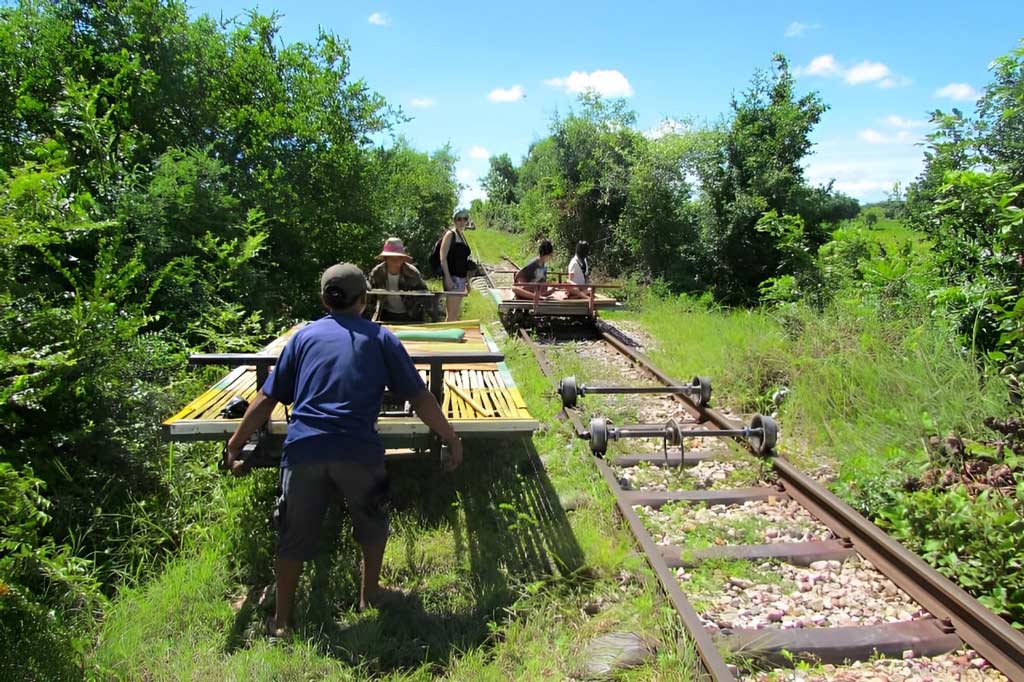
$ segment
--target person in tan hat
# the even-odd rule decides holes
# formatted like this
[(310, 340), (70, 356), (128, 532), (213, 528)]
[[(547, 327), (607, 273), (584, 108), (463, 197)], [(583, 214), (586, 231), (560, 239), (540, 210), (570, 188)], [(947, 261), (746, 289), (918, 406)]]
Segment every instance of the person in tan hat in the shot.
[[(406, 252), (401, 239), (391, 236), (385, 242), (381, 252), (377, 257), (383, 262), (374, 267), (369, 276), (371, 289), (395, 291), (427, 291), (428, 287), (419, 271), (412, 264), (412, 259)], [(397, 295), (379, 296), (370, 295), (368, 309), (373, 315), (373, 319), (382, 322), (419, 322), (430, 316), (428, 306), (434, 303), (432, 299), (424, 297), (402, 296)]]
[(227, 446), (227, 461), (233, 471), (239, 464), (243, 446), (262, 424), (266, 423), (278, 403), (292, 406), (281, 462), (281, 492), (274, 515), (279, 535), (275, 564), (277, 594), (276, 613), (266, 623), (268, 636), (286, 636), (290, 627), (297, 584), (305, 562), (315, 557), (324, 516), (332, 498), (344, 496), (353, 526), (353, 535), (363, 551), (360, 609), (376, 604), (384, 595), (378, 582), (389, 531), (389, 520), (383, 505), (388, 487), (383, 445), (375, 427), (386, 387), (399, 400), (408, 401), (420, 420), (442, 439), (450, 451), (446, 469), (453, 470), (463, 461), (462, 443), (397, 337), (387, 328), (361, 317), (367, 302), (367, 281), (362, 271), (352, 263), (334, 265), (321, 276), (321, 299), (329, 314), (301, 328), (288, 341), (273, 370), (253, 400)]

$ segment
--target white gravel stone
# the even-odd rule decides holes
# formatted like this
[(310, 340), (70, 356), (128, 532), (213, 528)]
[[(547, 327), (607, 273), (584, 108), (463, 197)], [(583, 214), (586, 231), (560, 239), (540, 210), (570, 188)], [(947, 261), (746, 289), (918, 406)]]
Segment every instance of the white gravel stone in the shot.
[[(838, 568), (828, 567), (821, 571), (787, 564), (767, 565), (779, 580), (778, 584), (753, 584), (748, 580), (728, 578), (719, 589), (709, 594), (697, 595), (702, 602), (709, 605), (701, 615), (704, 622), (716, 622), (721, 628), (723, 619), (735, 628), (761, 628), (768, 622), (782, 622), (784, 627), (820, 627), (873, 625), (910, 620), (927, 614), (902, 591), (884, 601), (877, 599), (877, 593), (890, 581), (857, 555), (839, 564)], [(823, 579), (815, 582), (810, 590), (801, 587), (812, 574)]]
[[(745, 502), (741, 505), (671, 505), (657, 509), (638, 507), (649, 531), (657, 544), (686, 546), (688, 534), (701, 527), (709, 527), (720, 531), (718, 536), (723, 544), (748, 544), (735, 529), (740, 527), (757, 530), (755, 543), (782, 543), (834, 539), (834, 534), (795, 502), (782, 498), (770, 500)], [(829, 570), (828, 562), (814, 562), (823, 564), (820, 569), (813, 569), (810, 575)]]

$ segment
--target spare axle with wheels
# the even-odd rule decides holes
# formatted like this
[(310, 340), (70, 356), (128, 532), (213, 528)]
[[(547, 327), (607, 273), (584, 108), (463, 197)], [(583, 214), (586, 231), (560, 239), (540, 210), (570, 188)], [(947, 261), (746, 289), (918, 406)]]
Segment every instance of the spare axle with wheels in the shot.
[(584, 384), (578, 384), (575, 376), (569, 376), (560, 380), (558, 391), (564, 407), (575, 407), (579, 398), (589, 394), (664, 394), (687, 395), (701, 408), (706, 407), (710, 400), (712, 389), (710, 379), (706, 377), (693, 377), (690, 385), (662, 386), (592, 386)]
[(596, 417), (591, 420), (589, 431), (579, 435), (588, 439), (592, 454), (602, 458), (606, 452), (609, 441), (631, 438), (661, 438), (664, 452), (667, 459), (669, 447), (679, 447), (680, 456), (684, 458), (683, 437), (701, 438), (706, 437), (737, 437), (744, 438), (757, 455), (766, 456), (771, 453), (777, 441), (778, 425), (770, 416), (754, 415), (749, 426), (739, 429), (698, 430), (682, 429), (677, 421), (673, 419), (663, 424), (642, 424), (616, 427), (606, 418)]

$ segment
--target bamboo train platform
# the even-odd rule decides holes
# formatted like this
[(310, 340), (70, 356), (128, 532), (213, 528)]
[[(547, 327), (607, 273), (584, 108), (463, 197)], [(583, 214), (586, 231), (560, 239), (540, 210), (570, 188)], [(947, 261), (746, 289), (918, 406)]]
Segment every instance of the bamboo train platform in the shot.
[(589, 296), (582, 298), (568, 298), (566, 289), (571, 285), (559, 283), (547, 283), (543, 285), (556, 290), (548, 298), (539, 300), (521, 299), (516, 297), (511, 288), (490, 288), (490, 295), (497, 305), (500, 313), (524, 312), (540, 316), (593, 316), (597, 310), (615, 309), (619, 305), (615, 298), (597, 293), (596, 288), (605, 288), (600, 285), (582, 285), (578, 288), (584, 288)]
[[(530, 413), (495, 343), (477, 320), (409, 325), (386, 325), (399, 337), (415, 363), (421, 377), (438, 399), (444, 412), (462, 438), (518, 436), (531, 434), (540, 424)], [(235, 365), (224, 377), (165, 421), (162, 426), (164, 437), (171, 441), (225, 440), (234, 432), (240, 420), (221, 416), (222, 409), (235, 395), (251, 401), (289, 338), (308, 322), (295, 326), (256, 353), (192, 356), (193, 364)], [(377, 429), (386, 448), (430, 447), (432, 437), (427, 427), (404, 405), (390, 404), (386, 393), (384, 406), (377, 423)], [(265, 431), (274, 441), (283, 440), (288, 428), (286, 407), (278, 404)], [(461, 341), (417, 340), (402, 339), (402, 335), (423, 336), (423, 332), (441, 332), (460, 329), (463, 333)]]

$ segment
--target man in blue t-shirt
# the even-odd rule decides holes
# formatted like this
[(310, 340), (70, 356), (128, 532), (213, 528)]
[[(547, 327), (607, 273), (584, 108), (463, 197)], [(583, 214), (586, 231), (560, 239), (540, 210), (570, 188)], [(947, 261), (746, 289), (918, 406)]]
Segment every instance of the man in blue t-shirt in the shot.
[(276, 513), (279, 535), (275, 565), (277, 600), (274, 622), (267, 624), (270, 635), (283, 636), (290, 622), (297, 584), (304, 562), (315, 556), (323, 518), (329, 503), (340, 492), (345, 498), (353, 523), (353, 535), (362, 548), (363, 559), (360, 609), (374, 602), (380, 593), (379, 576), (388, 534), (388, 517), (379, 504), (387, 485), (383, 446), (375, 428), (386, 386), (400, 401), (408, 400), (415, 413), (449, 448), (448, 470), (454, 470), (462, 461), (462, 443), (424, 383), (403, 346), (390, 330), (361, 317), (367, 301), (365, 276), (357, 266), (345, 263), (330, 267), (321, 278), (321, 298), (330, 314), (302, 328), (287, 342), (274, 370), (258, 392), (228, 444), (227, 458), (233, 470), (242, 464), (238, 459), (245, 442), (270, 416), (278, 402), (293, 405), (282, 455), (281, 493)]

